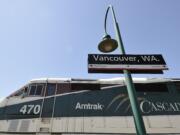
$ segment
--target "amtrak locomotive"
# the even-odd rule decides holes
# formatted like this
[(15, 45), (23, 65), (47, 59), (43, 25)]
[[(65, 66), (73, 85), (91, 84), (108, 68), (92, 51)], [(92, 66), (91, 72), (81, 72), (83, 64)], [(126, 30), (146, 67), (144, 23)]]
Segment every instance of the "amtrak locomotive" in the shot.
[[(36, 79), (32, 80), (24, 86), (0, 102), (0, 135), (39, 135), (82, 134), (115, 134), (124, 135), (135, 134), (135, 128), (130, 104), (125, 83), (123, 78), (104, 79), (94, 80), (81, 79), (61, 78), (44, 78), (40, 79)], [(164, 134), (171, 135), (180, 134), (180, 79), (170, 79), (154, 78), (150, 79), (144, 78), (134, 78), (133, 80), (136, 88), (138, 101), (145, 125), (148, 134), (156, 135)]]

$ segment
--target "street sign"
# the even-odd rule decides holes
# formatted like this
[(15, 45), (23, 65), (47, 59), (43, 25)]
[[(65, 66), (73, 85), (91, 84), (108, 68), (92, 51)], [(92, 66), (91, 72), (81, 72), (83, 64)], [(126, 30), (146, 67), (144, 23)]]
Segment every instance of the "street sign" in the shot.
[(123, 73), (123, 70), (128, 70), (132, 73), (163, 73), (163, 70), (168, 70), (168, 68), (161, 54), (154, 54), (148, 55), (150, 54), (144, 55), (136, 55), (132, 54), (124, 55), (115, 55), (93, 54), (89, 54), (88, 57), (88, 72), (91, 73)]

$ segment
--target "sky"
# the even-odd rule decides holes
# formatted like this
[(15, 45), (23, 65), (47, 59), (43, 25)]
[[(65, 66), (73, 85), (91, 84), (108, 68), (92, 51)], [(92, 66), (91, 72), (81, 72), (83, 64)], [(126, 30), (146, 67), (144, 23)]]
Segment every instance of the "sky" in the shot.
[[(180, 61), (179, 63), (180, 55), (180, 0), (112, 0), (0, 0), (0, 76), (0, 99), (7, 96), (25, 84), (30, 80), (35, 78), (50, 77), (95, 78), (102, 78), (123, 77), (123, 74), (88, 74), (87, 67), (87, 55), (93, 53), (100, 53), (97, 48), (98, 43), (100, 42), (104, 33), (104, 18), (106, 10), (109, 4), (113, 5), (119, 25), (123, 42), (127, 54), (162, 54), (169, 68), (170, 69), (162, 74), (155, 75), (149, 74), (133, 74), (132, 77), (148, 77), (153, 78), (157, 77), (166, 78), (180, 78)], [(107, 30), (111, 37), (115, 39), (115, 33), (113, 27), (112, 15), (108, 13)], [(112, 54), (120, 54), (119, 48)]]

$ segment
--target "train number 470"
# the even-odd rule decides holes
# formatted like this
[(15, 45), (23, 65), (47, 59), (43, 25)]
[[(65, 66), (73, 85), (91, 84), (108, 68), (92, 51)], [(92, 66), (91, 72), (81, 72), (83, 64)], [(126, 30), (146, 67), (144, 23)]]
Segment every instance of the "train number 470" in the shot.
[(24, 105), (20, 108), (20, 112), (23, 114), (33, 114), (31, 113), (35, 114), (39, 114), (41, 109), (41, 106), (39, 105)]

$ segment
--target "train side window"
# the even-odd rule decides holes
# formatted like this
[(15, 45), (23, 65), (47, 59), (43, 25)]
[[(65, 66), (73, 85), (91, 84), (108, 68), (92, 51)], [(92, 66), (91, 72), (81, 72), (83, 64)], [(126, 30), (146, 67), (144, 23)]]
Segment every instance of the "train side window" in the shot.
[(47, 84), (46, 96), (50, 96), (55, 94), (56, 88), (56, 84)]
[(43, 85), (37, 85), (37, 87), (35, 95), (42, 95), (43, 87)]
[(26, 97), (27, 96), (29, 91), (27, 90), (29, 90), (28, 87), (25, 87), (23, 93), (23, 97)]
[(19, 96), (23, 95), (23, 90), (21, 90), (17, 91), (17, 93), (13, 96)]
[(135, 86), (136, 91), (139, 92), (168, 92), (168, 88), (166, 84), (167, 83), (136, 83)]
[(100, 84), (86, 83), (72, 83), (71, 85), (71, 89), (72, 91), (85, 90), (100, 90)]
[(57, 90), (56, 94), (60, 94), (70, 92), (71, 88), (71, 87), (70, 83), (60, 83), (58, 84), (57, 85)]
[(178, 91), (179, 94), (180, 92), (180, 82), (175, 82), (175, 86), (177, 91)]
[(32, 85), (31, 84), (30, 89), (29, 95), (35, 95), (36, 89), (36, 85)]

